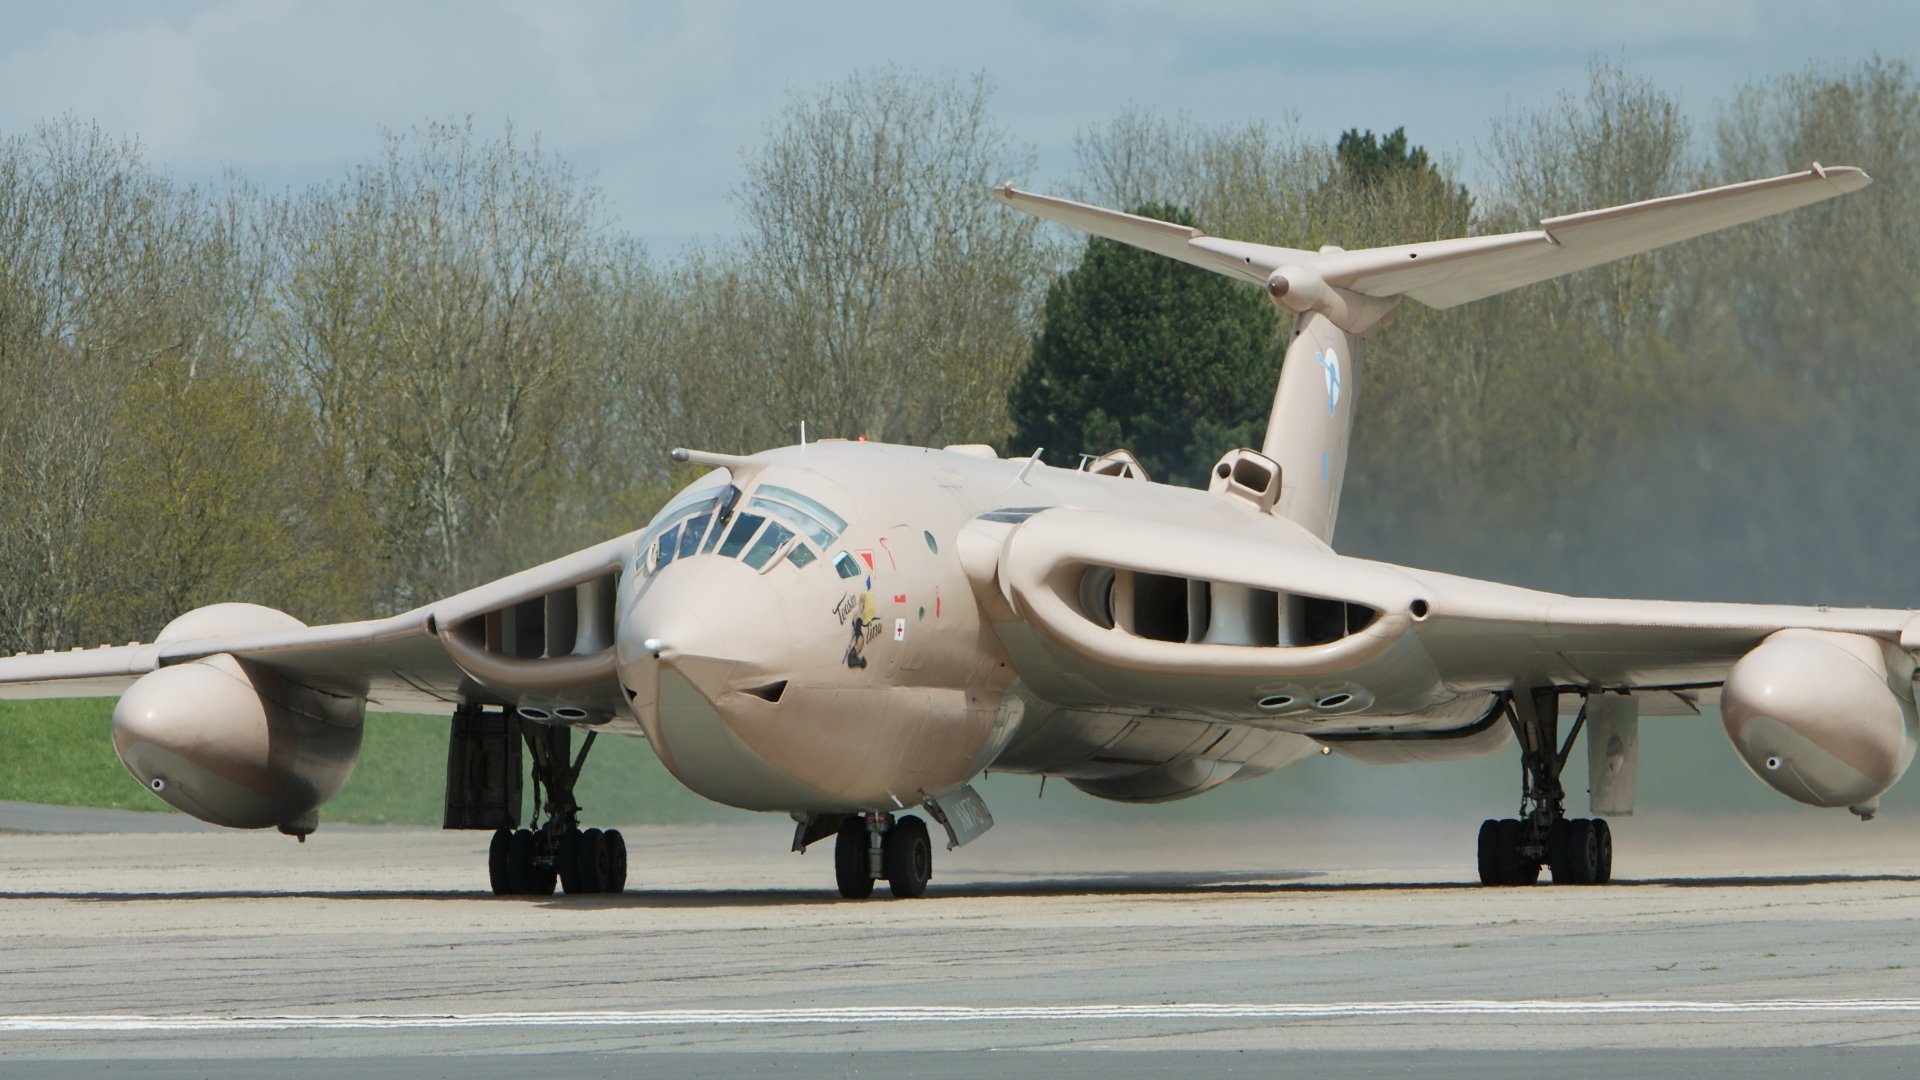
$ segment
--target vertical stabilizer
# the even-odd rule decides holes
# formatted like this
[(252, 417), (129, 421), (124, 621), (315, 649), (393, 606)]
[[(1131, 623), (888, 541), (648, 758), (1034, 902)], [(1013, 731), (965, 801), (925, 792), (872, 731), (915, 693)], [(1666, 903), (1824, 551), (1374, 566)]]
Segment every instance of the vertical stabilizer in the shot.
[(1365, 337), (1339, 329), (1327, 316), (1312, 312), (1298, 316), (1278, 381), (1262, 451), (1281, 467), (1281, 492), (1273, 512), (1295, 522), (1325, 542), (1331, 542), (1339, 504), (1365, 352)]
[(1325, 542), (1332, 536), (1344, 476), (1364, 352), (1364, 336), (1405, 297), (1434, 308), (1447, 308), (1858, 190), (1871, 181), (1858, 167), (1815, 165), (1801, 172), (1546, 219), (1535, 230), (1353, 250), (1329, 247), (1314, 252), (1207, 236), (1199, 229), (1000, 186), (993, 195), (1017, 209), (1265, 287), (1276, 306), (1297, 316), (1279, 382), (1262, 451), (1282, 468), (1281, 493), (1273, 512), (1298, 523)]

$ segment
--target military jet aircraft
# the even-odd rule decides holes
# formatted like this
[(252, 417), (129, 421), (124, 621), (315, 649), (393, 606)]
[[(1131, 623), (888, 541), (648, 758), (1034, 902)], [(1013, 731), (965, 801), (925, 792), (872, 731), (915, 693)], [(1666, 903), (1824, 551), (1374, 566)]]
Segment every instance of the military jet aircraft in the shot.
[[(1009, 206), (1254, 283), (1294, 322), (1262, 447), (1228, 450), (1203, 490), (1154, 483), (1124, 449), (1065, 468), (979, 446), (917, 447), (825, 439), (744, 456), (682, 449), (674, 456), (708, 469), (640, 530), (398, 616), (314, 627), (266, 607), (223, 603), (182, 614), (148, 643), (0, 660), (0, 697), (117, 695), (112, 740), (128, 771), (170, 805), (212, 823), (305, 835), (355, 766), (367, 709), (451, 714), (445, 826), (492, 829), (489, 882), (502, 895), (618, 891), (627, 880), (624, 837), (581, 826), (573, 784), (600, 733), (643, 736), (677, 780), (718, 803), (793, 817), (795, 850), (833, 836), (838, 892), (864, 899), (883, 878), (896, 898), (922, 895), (933, 872), (927, 813), (953, 846), (974, 840), (993, 820), (969, 781), (988, 769), (1058, 777), (1099, 798), (1146, 803), (1186, 798), (1326, 752), (1384, 764), (1492, 754), (1517, 737), (1524, 766), (1519, 816), (1481, 825), (1476, 865), (1486, 885), (1605, 883), (1611, 875), (1611, 836), (1604, 818), (1569, 818), (1563, 770), (1583, 729), (1594, 813), (1631, 811), (1638, 717), (1690, 713), (1715, 700), (1737, 757), (1789, 799), (1868, 814), (1914, 758), (1920, 612), (1574, 598), (1343, 556), (1331, 547), (1369, 332), (1405, 298), (1445, 308), (1859, 189), (1870, 181), (1858, 168), (1816, 166), (1804, 172), (1544, 220), (1535, 230), (1360, 250), (1298, 250), (1213, 238), (1191, 228), (1002, 187), (993, 193)], [(531, 827), (522, 827), (523, 771), (533, 779)]]

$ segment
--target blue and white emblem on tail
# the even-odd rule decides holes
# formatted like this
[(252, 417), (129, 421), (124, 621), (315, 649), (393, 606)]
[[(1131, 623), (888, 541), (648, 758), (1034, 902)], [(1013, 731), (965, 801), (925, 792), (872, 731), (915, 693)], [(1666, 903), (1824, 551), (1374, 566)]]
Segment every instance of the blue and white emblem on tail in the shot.
[(1341, 388), (1341, 377), (1338, 357), (1335, 349), (1329, 348), (1323, 352), (1315, 351), (1316, 358), (1322, 367), (1325, 375), (1328, 398), (1329, 415), (1334, 416)]

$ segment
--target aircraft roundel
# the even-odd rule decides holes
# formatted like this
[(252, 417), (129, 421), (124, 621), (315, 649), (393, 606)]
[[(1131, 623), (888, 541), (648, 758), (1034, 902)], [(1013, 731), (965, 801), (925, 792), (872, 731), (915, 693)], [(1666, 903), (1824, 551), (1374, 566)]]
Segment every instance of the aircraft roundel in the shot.
[(1322, 352), (1316, 350), (1315, 357), (1322, 367), (1326, 383), (1330, 416), (1334, 415), (1341, 389), (1341, 374), (1336, 350), (1330, 348)]

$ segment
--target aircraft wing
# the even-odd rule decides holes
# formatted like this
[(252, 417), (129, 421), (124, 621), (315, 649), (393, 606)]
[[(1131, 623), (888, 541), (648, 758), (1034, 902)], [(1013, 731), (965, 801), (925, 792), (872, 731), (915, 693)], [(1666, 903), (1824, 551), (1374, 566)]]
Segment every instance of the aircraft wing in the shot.
[(0, 658), (0, 699), (120, 695), (142, 674), (225, 652), (317, 690), (368, 698), (370, 709), (445, 712), (464, 698), (514, 705), (532, 703), (605, 716), (621, 707), (612, 654), (613, 599), (617, 577), (634, 541), (627, 535), (390, 618), (308, 627), (268, 609), (217, 605), (206, 620), (183, 619), (186, 629), (156, 641)]
[(1877, 638), (1912, 652), (1920, 652), (1920, 611), (1578, 597), (1532, 591), (1428, 572), (1405, 571), (1432, 596), (1427, 617), (1415, 626), (1423, 647), (1450, 681), (1480, 685), (1518, 680), (1525, 685), (1593, 686), (1622, 690), (1710, 688), (1723, 681), (1728, 668), (1768, 636), (1784, 629), (1814, 629)]
[(994, 624), (1026, 682), (1052, 701), (1088, 707), (1147, 708), (1313, 733), (1447, 731), (1483, 716), (1493, 695), (1519, 687), (1556, 685), (1648, 693), (1652, 714), (1711, 696), (1734, 663), (1779, 629), (1804, 628), (1859, 634), (1920, 653), (1920, 611), (1576, 598), (1345, 557), (1317, 546), (1276, 547), (1271, 540), (1062, 507), (1037, 514), (1002, 537), (996, 562), (974, 561), (975, 586), (1003, 611)]
[(1410, 297), (1434, 308), (1446, 308), (1855, 191), (1871, 183), (1866, 173), (1853, 167), (1816, 165), (1806, 171), (1546, 219), (1534, 230), (1347, 251), (1336, 249), (1314, 252), (1210, 237), (1198, 229), (1018, 190), (1008, 183), (993, 191), (1002, 202), (1035, 215), (1244, 280), (1265, 284), (1276, 271), (1288, 268), (1290, 277), (1310, 272), (1329, 285), (1374, 298)]

